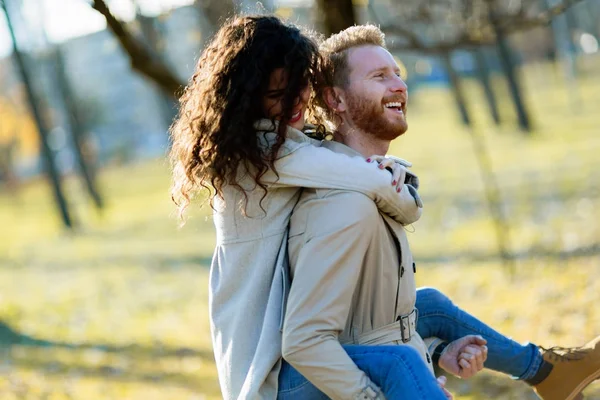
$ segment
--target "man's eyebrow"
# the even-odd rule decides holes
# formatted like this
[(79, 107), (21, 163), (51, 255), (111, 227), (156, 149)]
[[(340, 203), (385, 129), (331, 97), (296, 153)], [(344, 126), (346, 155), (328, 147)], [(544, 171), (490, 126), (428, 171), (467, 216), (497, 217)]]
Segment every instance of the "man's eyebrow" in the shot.
[(385, 72), (389, 70), (393, 70), (395, 72), (401, 72), (401, 70), (396, 64), (394, 67), (388, 66), (383, 66), (375, 68), (371, 70), (367, 73), (367, 75), (371, 75), (378, 72)]
[(370, 75), (378, 72), (382, 72), (386, 71), (389, 67), (387, 66), (381, 66), (383, 67), (379, 67), (369, 70), (367, 74), (368, 75)]

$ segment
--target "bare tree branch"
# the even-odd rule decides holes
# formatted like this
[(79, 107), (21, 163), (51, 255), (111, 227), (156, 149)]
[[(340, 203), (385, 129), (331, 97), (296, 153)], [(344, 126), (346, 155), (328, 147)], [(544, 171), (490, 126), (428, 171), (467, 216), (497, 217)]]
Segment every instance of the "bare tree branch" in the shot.
[(116, 18), (103, 0), (93, 0), (92, 7), (102, 14), (105, 18), (109, 28), (120, 42), (122, 47), (129, 56), (132, 68), (156, 83), (162, 89), (171, 96), (177, 97), (180, 91), (185, 84), (180, 80), (170, 68), (141, 41), (128, 31), (124, 23)]
[(564, 13), (573, 6), (583, 1), (581, 0), (564, 0), (560, 3), (532, 17), (522, 18), (506, 18), (501, 24), (502, 29), (507, 33), (526, 30), (550, 24), (552, 19)]
[(233, 0), (195, 0), (194, 4), (205, 16), (212, 26), (212, 30), (216, 31), (223, 20), (235, 14), (235, 4)]
[(389, 36), (398, 36), (404, 38), (406, 41), (406, 43), (397, 45), (395, 46), (409, 48), (415, 50), (421, 50), (425, 51), (429, 48), (416, 33), (408, 29), (401, 27), (397, 25), (391, 26), (382, 26), (379, 28)]
[[(472, 48), (487, 45), (492, 45), (496, 44), (495, 31), (499, 28), (505, 36), (514, 33), (549, 24), (551, 20), (583, 0), (565, 0), (561, 3), (537, 15), (526, 17), (526, 11), (532, 6), (532, 0), (523, 0), (517, 12), (506, 15), (500, 15), (494, 10), (496, 2), (492, 0), (483, 0), (482, 6), (493, 12), (485, 15), (476, 15), (474, 4), (470, 1), (465, 2), (466, 12), (471, 9), (473, 15), (463, 15), (464, 24), (457, 24), (463, 27), (456, 37), (450, 40), (439, 38), (435, 40), (426, 40), (413, 26), (415, 21), (411, 19), (412, 26), (408, 27), (406, 23), (397, 21), (392, 25), (383, 25), (370, 1), (368, 6), (373, 19), (379, 24), (382, 30), (390, 37), (400, 37), (403, 41), (388, 40), (388, 48), (395, 51), (413, 51), (431, 54), (440, 54), (460, 48)], [(431, 25), (430, 19), (434, 17), (429, 11), (429, 7), (420, 4), (420, 18), (416, 22), (426, 25)]]

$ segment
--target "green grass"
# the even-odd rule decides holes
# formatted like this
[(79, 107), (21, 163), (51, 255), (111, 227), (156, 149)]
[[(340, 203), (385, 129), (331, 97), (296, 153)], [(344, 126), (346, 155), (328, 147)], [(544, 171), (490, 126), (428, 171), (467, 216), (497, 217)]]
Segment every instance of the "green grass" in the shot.
[[(180, 230), (168, 195), (169, 175), (165, 162), (159, 161), (103, 170), (100, 181), (109, 205), (102, 216), (93, 213), (77, 181), (67, 181), (70, 198), (82, 228), (72, 235), (62, 232), (52, 208), (50, 193), (43, 181), (26, 183), (16, 196), (0, 194), (0, 399), (218, 399), (219, 392), (210, 344), (207, 310), (207, 280), (214, 235), (208, 207), (193, 206), (187, 225)], [(511, 276), (497, 258), (493, 227), (488, 216), (469, 132), (458, 124), (449, 92), (432, 88), (419, 90), (411, 99), (409, 133), (394, 144), (391, 152), (412, 161), (421, 180), (426, 207), (424, 217), (415, 226), (410, 240), (419, 265), (418, 284), (437, 286), (461, 306), (517, 341), (530, 340), (543, 345), (579, 345), (600, 333), (600, 310), (597, 306), (600, 290), (600, 256), (591, 254), (571, 258), (527, 257), (517, 260), (517, 272)], [(499, 129), (490, 127), (479, 88), (468, 82), (470, 105), (493, 162), (507, 207), (512, 250), (522, 252), (534, 247), (541, 253), (568, 253), (600, 242), (599, 130), (600, 77), (588, 73), (578, 81), (582, 104), (572, 111), (562, 79), (546, 66), (533, 66), (527, 70), (527, 96), (536, 121), (536, 135), (526, 138), (509, 123)], [(525, 385), (488, 371), (468, 381), (451, 380), (450, 387), (458, 399), (529, 399), (533, 396)], [(514, 119), (502, 85), (497, 81), (505, 121)], [(586, 391), (588, 398), (600, 399), (600, 386), (595, 384)], [(589, 59), (590, 65), (598, 65), (599, 60)], [(480, 261), (469, 260), (474, 253)], [(447, 262), (438, 259), (451, 256)]]

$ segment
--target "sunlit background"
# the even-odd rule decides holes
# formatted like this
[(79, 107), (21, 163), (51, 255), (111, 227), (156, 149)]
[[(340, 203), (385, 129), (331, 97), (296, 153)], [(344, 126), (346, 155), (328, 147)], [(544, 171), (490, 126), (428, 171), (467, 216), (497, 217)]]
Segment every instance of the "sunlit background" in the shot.
[[(220, 399), (210, 340), (207, 310), (207, 277), (215, 237), (209, 209), (200, 198), (192, 205), (186, 226), (180, 228), (169, 193), (168, 128), (176, 112), (176, 101), (164, 82), (150, 77), (147, 66), (130, 62), (136, 55), (124, 48), (91, 0), (5, 0), (24, 68), (19, 67), (4, 12), (0, 12), (0, 399)], [(423, 218), (411, 227), (410, 241), (418, 265), (418, 284), (438, 287), (462, 307), (508, 336), (548, 347), (581, 345), (600, 334), (600, 0), (564, 1), (572, 5), (565, 12), (547, 13), (562, 2), (558, 0), (434, 1), (354, 0), (354, 22), (380, 24), (409, 84), (409, 132), (394, 142), (390, 153), (412, 161), (425, 205)], [(213, 0), (107, 0), (110, 11), (176, 82), (186, 83), (206, 42), (233, 5), (241, 12), (270, 12), (325, 34), (344, 23), (327, 18), (344, 0), (217, 1)], [(450, 380), (449, 387), (457, 399), (536, 399), (526, 385), (488, 370), (469, 380)], [(495, 32), (480, 4), (494, 4), (501, 30)], [(600, 385), (594, 383), (585, 391), (586, 399), (600, 399)]]

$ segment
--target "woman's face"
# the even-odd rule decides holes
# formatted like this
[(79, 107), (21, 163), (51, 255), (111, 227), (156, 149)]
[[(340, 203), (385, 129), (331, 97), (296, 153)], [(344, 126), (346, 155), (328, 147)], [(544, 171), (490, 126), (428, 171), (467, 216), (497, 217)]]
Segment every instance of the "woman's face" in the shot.
[[(270, 77), (268, 89), (263, 99), (263, 110), (268, 118), (272, 118), (276, 120), (281, 120), (283, 104), (282, 106), (283, 97), (288, 81), (287, 74), (283, 68), (278, 68), (273, 71)], [(301, 131), (304, 127), (305, 121), (305, 113), (310, 96), (310, 87), (307, 85), (301, 92), (299, 97), (295, 101), (295, 105), (292, 110), (292, 114), (288, 123), (288, 125)]]

